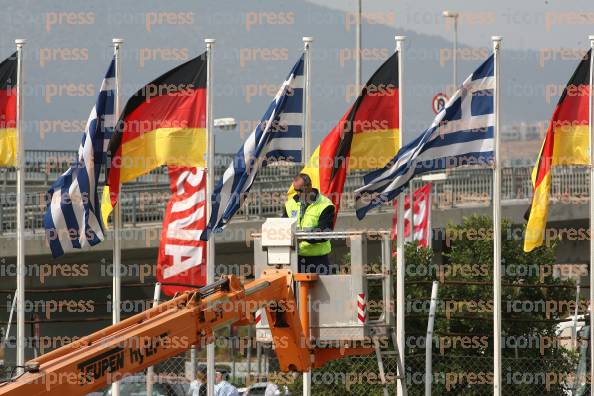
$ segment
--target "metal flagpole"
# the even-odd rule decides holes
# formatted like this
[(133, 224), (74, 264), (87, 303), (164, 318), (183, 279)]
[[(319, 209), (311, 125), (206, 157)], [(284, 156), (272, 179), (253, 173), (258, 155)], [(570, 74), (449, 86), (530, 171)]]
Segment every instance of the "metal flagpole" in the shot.
[(304, 70), (303, 74), (304, 78), (304, 88), (303, 121), (303, 157), (302, 161), (306, 166), (311, 156), (311, 106), (310, 83), (311, 57), (310, 47), (314, 37), (303, 37), (304, 49)]
[[(121, 229), (122, 225), (120, 196), (113, 210), (113, 239), (114, 237), (112, 276), (112, 321), (114, 324), (120, 322), (121, 294)], [(120, 58), (119, 52), (124, 40), (119, 38), (113, 38), (112, 41), (114, 51), (115, 67), (115, 90), (114, 117), (117, 123), (119, 121), (120, 111)], [(119, 385), (117, 382), (112, 385), (112, 396), (119, 396)]]
[(410, 180), (409, 187), (409, 206), (410, 212), (409, 216), (410, 232), (410, 242), (414, 243), (415, 242), (414, 225), (414, 202), (415, 188), (417, 187), (414, 182), (415, 181), (414, 177)]
[[(304, 106), (303, 110), (304, 124), (304, 129), (303, 133), (304, 137), (303, 161), (307, 166), (310, 156), (311, 158), (311, 118), (310, 113), (311, 109), (310, 80), (310, 75), (311, 57), (310, 48), (313, 38), (311, 37), (303, 37), (305, 57), (304, 60)], [(303, 396), (311, 396), (311, 370), (302, 374), (302, 381), (303, 385), (302, 392)]]
[[(214, 129), (212, 113), (212, 104), (213, 62), (212, 64), (215, 39), (205, 39), (207, 54), (207, 85), (206, 117), (207, 153), (206, 161), (207, 177), (207, 209), (206, 218), (208, 219), (212, 211), (212, 195), (214, 191), (215, 163), (215, 148)], [(207, 344), (207, 396), (214, 396), (215, 362), (215, 347), (214, 343)], [(215, 281), (215, 243), (214, 234), (211, 235), (207, 243), (207, 285)]]
[[(148, 396), (153, 396), (153, 384), (154, 368), (155, 367), (151, 366), (147, 368), (146, 383), (146, 392)], [(157, 282), (155, 285), (154, 292), (152, 307), (154, 308), (158, 306), (160, 298), (161, 287), (161, 283)], [(194, 374), (196, 372), (193, 372), (193, 376)]]
[(430, 309), (427, 328), (426, 339), (425, 354), (426, 358), (425, 367), (425, 396), (431, 396), (432, 384), (432, 346), (435, 314), (437, 301), (438, 290), (439, 282), (435, 280), (432, 284), (432, 288), (430, 304)]
[(17, 296), (16, 291), (11, 305), (11, 309), (10, 311), (5, 333), (4, 338), (2, 342), (2, 346), (4, 346), (7, 344), (11, 326), (13, 315), (16, 309)]
[(17, 39), (15, 42), (17, 50), (17, 103), (16, 107), (17, 125), (17, 162), (16, 162), (17, 174), (17, 277), (16, 293), (17, 297), (17, 332), (16, 336), (17, 344), (16, 358), (17, 370), (17, 374), (21, 374), (24, 372), (25, 356), (25, 279), (26, 274), (25, 261), (24, 231), (25, 224), (24, 220), (25, 184), (25, 174), (24, 143), (24, 134), (22, 121), (23, 111), (22, 91), (23, 77), (23, 47), (26, 42), (26, 39)]
[(196, 346), (192, 346), (190, 352), (190, 362), (191, 380), (194, 380), (197, 372), (197, 352), (199, 347), (197, 344)]
[(249, 380), (251, 378), (252, 368), (252, 356), (253, 336), (252, 337), (253, 330), (253, 326), (249, 324), (248, 329), (248, 345), (246, 350), (247, 368), (247, 376)]
[[(397, 238), (397, 266), (396, 271), (397, 275), (396, 284), (396, 336), (401, 363), (401, 367), (405, 368), (405, 292), (404, 288), (405, 278), (405, 263), (404, 240), (404, 201), (405, 197), (403, 194), (398, 201)], [(399, 117), (399, 147), (402, 147), (404, 126), (403, 119), (403, 91), (404, 85), (403, 78), (403, 59), (402, 52), (403, 44), (406, 38), (405, 36), (395, 36), (396, 44), (396, 50), (398, 53), (398, 83), (399, 87), (398, 91), (399, 107), (398, 111)], [(404, 392), (403, 385), (406, 380), (402, 379), (398, 381), (397, 396), (403, 396)], [(404, 377), (404, 373), (399, 373), (399, 375)]]
[(432, 193), (433, 187), (432, 185), (430, 193), (428, 195), (426, 210), (428, 210), (428, 219), (427, 223), (428, 231), (428, 245), (429, 249), (432, 249), (432, 238), (433, 240), (432, 231)]
[(256, 343), (257, 365), (257, 374), (258, 378), (260, 378), (262, 373), (262, 353), (261, 344), (257, 342)]
[(501, 287), (501, 193), (500, 146), (499, 130), (500, 120), (500, 62), (499, 55), (502, 37), (493, 35), (492, 40), (494, 56), (494, 66), (495, 90), (494, 96), (495, 124), (494, 132), (495, 146), (495, 161), (493, 169), (493, 229), (494, 251), (493, 269), (494, 295), (494, 381), (494, 396), (501, 396), (502, 392), (502, 379), (501, 340), (501, 320), (502, 310)]
[[(594, 142), (594, 127), (593, 123), (594, 115), (593, 92), (594, 84), (594, 55), (591, 53), (594, 52), (594, 35), (589, 36), (590, 42), (590, 102), (588, 103), (589, 111), (588, 120), (590, 131), (590, 231), (594, 226), (594, 152), (592, 142)], [(592, 305), (594, 300), (594, 238), (590, 238), (590, 375), (590, 379), (594, 379), (594, 355), (594, 338), (593, 334), (594, 324), (594, 309)], [(590, 385), (590, 395), (594, 396), (594, 386)]]
[(355, 48), (356, 53), (355, 76), (355, 88), (356, 95), (359, 95), (361, 90), (361, 38), (362, 34), (361, 33), (362, 29), (361, 25), (362, 21), (362, 0), (358, 0), (358, 8), (356, 16), (356, 39)]
[(580, 290), (580, 280), (581, 276), (578, 276), (577, 280), (576, 289), (576, 296), (575, 303), (576, 303), (574, 311), (574, 315), (572, 323), (572, 344), (573, 348), (577, 350), (577, 319), (579, 312)]

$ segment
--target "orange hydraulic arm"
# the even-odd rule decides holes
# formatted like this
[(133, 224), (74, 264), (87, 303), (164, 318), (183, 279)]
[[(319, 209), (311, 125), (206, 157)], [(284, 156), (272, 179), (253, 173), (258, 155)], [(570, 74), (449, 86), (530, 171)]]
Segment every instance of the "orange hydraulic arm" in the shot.
[[(320, 365), (325, 361), (339, 356), (338, 350), (334, 351), (327, 349), (320, 352), (318, 361), (313, 365), (310, 355), (317, 355), (305, 338), (292, 287), (294, 274), (287, 270), (272, 269), (264, 272), (262, 277), (243, 285), (235, 276), (228, 276), (195, 292), (187, 292), (155, 307), (39, 357), (28, 362), (25, 372), (22, 376), (0, 385), (0, 395), (14, 395), (33, 396), (43, 394), (64, 395), (83, 395), (180, 353), (197, 344), (206, 343), (217, 329), (233, 324), (239, 325), (253, 323), (255, 310), (265, 307), (281, 370), (303, 372)], [(349, 354), (371, 353), (371, 349), (355, 348), (345, 352)]]

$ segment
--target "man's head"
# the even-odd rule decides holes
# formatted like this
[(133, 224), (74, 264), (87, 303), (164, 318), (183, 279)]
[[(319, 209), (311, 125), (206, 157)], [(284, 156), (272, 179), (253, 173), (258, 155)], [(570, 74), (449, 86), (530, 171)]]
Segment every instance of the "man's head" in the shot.
[(215, 383), (217, 384), (225, 380), (226, 375), (226, 371), (219, 369), (218, 368), (215, 372)]
[(207, 376), (207, 371), (206, 366), (199, 366), (198, 369), (196, 376), (197, 380), (198, 380), (203, 383), (206, 382)]
[(312, 191), (313, 188), (311, 179), (308, 174), (303, 173), (301, 173), (295, 177), (293, 181), (293, 188), (294, 188), (296, 192), (306, 194)]

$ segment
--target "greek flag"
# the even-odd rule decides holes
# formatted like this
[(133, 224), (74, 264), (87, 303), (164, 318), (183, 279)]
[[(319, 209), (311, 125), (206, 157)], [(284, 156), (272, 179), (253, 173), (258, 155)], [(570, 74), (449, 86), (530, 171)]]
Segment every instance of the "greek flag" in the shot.
[(260, 168), (264, 167), (269, 163), (278, 161), (300, 163), (302, 159), (302, 153), (303, 143), (302, 139), (304, 83), (303, 72), (304, 57), (301, 56), (282, 85), (259, 123), (238, 152), (224, 173), (222, 179), (218, 181), (212, 196), (212, 212), (205, 232), (200, 239), (207, 240), (213, 230), (218, 231), (222, 230), (236, 212), (240, 209), (243, 199), (248, 193)]
[(100, 213), (99, 197), (97, 193), (97, 186), (101, 169), (105, 163), (107, 146), (112, 136), (115, 125), (114, 111), (115, 93), (115, 60), (112, 59), (100, 89), (96, 102), (89, 117), (78, 151), (78, 157), (67, 171), (58, 178), (51, 186), (47, 195), (48, 199), (47, 208), (43, 221), (52, 255), (56, 257), (63, 255), (65, 251), (96, 245), (104, 239), (104, 231)]
[(493, 134), (495, 124), (494, 101), (495, 84), (494, 69), (494, 59), (493, 54), (471, 75), (467, 78), (459, 89), (436, 117), (430, 127), (414, 140), (401, 148), (394, 158), (383, 167), (364, 176), (364, 186), (355, 191), (357, 218), (362, 219), (369, 210), (397, 197), (415, 175), (442, 169), (468, 165), (491, 165), (493, 158), (494, 145)]

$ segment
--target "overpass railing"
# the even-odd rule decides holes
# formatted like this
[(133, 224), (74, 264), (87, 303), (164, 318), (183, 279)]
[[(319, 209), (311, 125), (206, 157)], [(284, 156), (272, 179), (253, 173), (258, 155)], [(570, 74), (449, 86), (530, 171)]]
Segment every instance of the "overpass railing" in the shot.
[[(432, 201), (434, 209), (445, 210), (452, 208), (490, 205), (492, 190), (492, 170), (485, 168), (458, 168), (445, 171), (440, 179), (433, 182)], [(124, 224), (128, 226), (161, 222), (166, 204), (170, 197), (168, 176), (165, 168), (160, 168), (124, 186), (121, 199)], [(45, 190), (68, 166), (77, 153), (71, 151), (27, 151), (27, 184), (31, 187), (25, 198), (26, 229), (41, 229), (46, 206)], [(299, 165), (268, 166), (261, 170), (243, 207), (234, 217), (235, 221), (257, 219), (280, 215), (283, 209), (287, 190), (294, 176), (300, 169)], [(587, 169), (578, 167), (555, 168), (552, 179), (551, 198), (553, 202), (586, 202), (589, 196), (589, 178)], [(16, 196), (13, 188), (15, 173), (11, 168), (0, 169), (0, 233), (16, 231)], [(516, 200), (528, 202), (532, 195), (530, 168), (526, 167), (502, 168), (502, 201)], [(361, 185), (364, 172), (353, 172), (346, 179), (341, 214), (354, 211), (354, 190)], [(216, 175), (221, 176), (232, 155), (217, 155)], [(387, 204), (375, 210), (382, 212), (392, 212), (391, 204)], [(412, 182), (414, 190), (426, 182), (418, 178)]]

